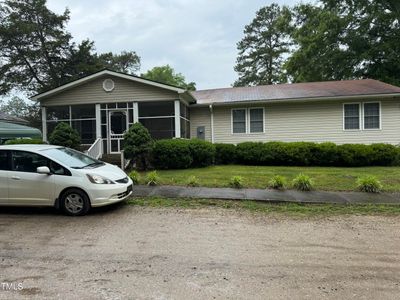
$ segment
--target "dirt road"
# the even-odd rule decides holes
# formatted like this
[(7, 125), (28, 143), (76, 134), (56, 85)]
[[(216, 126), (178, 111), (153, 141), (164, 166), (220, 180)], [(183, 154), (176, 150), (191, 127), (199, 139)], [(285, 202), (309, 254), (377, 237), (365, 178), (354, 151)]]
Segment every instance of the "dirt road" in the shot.
[(52, 210), (32, 209), (19, 210), (2, 208), (0, 214), (0, 299), (42, 298), (85, 299), (287, 299), (394, 299), (400, 297), (400, 217), (353, 216), (318, 219), (295, 219), (282, 216), (272, 216), (212, 208), (199, 210), (142, 208), (127, 206), (120, 206), (99, 211), (85, 217), (71, 218), (55, 214)]

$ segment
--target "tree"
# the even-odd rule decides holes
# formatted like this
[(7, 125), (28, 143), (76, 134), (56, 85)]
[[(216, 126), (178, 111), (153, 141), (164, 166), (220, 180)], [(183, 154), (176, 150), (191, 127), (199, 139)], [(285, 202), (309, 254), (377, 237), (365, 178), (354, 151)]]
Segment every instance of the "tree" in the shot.
[(71, 126), (64, 122), (60, 122), (55, 128), (51, 134), (49, 138), (49, 140), (50, 144), (62, 146), (74, 149), (79, 149), (80, 143), (81, 145), (81, 140), (78, 132), (71, 127)]
[(23, 99), (17, 96), (13, 96), (8, 102), (4, 102), (0, 100), (0, 111), (4, 112), (10, 115), (21, 118), (29, 122), (29, 126), (37, 128), (41, 128), (41, 119), (40, 108), (38, 103), (28, 103)]
[(169, 65), (155, 67), (143, 74), (141, 74), (141, 77), (163, 83), (180, 87), (184, 89), (190, 90), (192, 91), (196, 90), (196, 84), (193, 82), (186, 83), (185, 77), (180, 73), (176, 73), (174, 69)]
[(244, 38), (237, 44), (238, 54), (236, 66), (234, 68), (239, 75), (238, 79), (233, 86), (240, 86), (269, 84), (286, 82), (286, 76), (283, 70), (282, 66), (285, 56), (289, 53), (289, 49), (291, 44), (290, 35), (291, 12), (286, 6), (281, 7), (275, 3), (257, 10), (256, 16), (250, 24), (245, 27), (244, 34)]
[(144, 169), (144, 170), (148, 168), (149, 162), (148, 164), (150, 152), (153, 147), (153, 140), (150, 135), (147, 129), (140, 123), (134, 123), (124, 135), (124, 153), (125, 157), (132, 160), (132, 162), (135, 162), (138, 168)]
[(65, 83), (90, 74), (104, 68), (109, 68), (113, 70), (131, 73), (136, 72), (140, 66), (140, 58), (134, 51), (125, 51), (120, 54), (106, 53), (97, 55), (93, 41), (85, 40), (78, 44), (71, 41), (72, 37), (66, 30), (66, 25), (70, 18), (68, 8), (60, 15), (49, 10), (46, 6), (46, 0), (5, 0), (0, 3), (0, 75), (0, 95), (4, 95), (13, 90), (20, 90), (25, 91), (29, 94), (42, 92), (59, 86)]

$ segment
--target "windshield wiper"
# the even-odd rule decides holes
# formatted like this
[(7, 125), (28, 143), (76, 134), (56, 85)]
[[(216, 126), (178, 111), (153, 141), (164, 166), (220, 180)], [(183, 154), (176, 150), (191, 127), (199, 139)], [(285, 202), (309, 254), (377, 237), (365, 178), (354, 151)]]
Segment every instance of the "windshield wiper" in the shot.
[(97, 166), (101, 166), (105, 164), (102, 162), (94, 162), (96, 163), (92, 163), (87, 165), (81, 168), (88, 168), (92, 167), (93, 168)]

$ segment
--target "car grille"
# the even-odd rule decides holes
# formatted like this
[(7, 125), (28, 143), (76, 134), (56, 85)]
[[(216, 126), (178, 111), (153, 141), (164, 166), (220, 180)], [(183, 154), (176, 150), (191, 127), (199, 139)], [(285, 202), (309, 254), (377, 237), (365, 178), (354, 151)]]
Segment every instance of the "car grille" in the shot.
[(124, 192), (117, 195), (119, 199), (121, 199), (129, 195), (130, 193), (133, 189), (132, 185), (131, 185), (129, 186), (128, 186), (127, 190)]
[(124, 177), (126, 178), (121, 178), (123, 179), (116, 180), (116, 182), (121, 183), (128, 183), (128, 177)]

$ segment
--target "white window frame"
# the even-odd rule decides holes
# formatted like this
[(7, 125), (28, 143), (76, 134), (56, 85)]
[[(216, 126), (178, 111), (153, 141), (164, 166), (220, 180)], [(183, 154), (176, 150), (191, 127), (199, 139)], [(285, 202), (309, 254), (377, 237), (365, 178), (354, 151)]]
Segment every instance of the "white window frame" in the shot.
[[(253, 134), (264, 134), (265, 132), (265, 108), (263, 107), (251, 107), (247, 109), (248, 117), (248, 132), (246, 133)], [(253, 109), (262, 109), (263, 113), (262, 121), (263, 121), (262, 131), (260, 132), (251, 132), (251, 116), (250, 111)]]
[[(367, 102), (363, 102), (362, 107), (362, 112), (363, 116), (362, 117), (363, 121), (362, 126), (363, 130), (369, 131), (380, 130), (382, 129), (382, 116), (381, 105), (381, 101), (369, 101)], [(379, 106), (379, 128), (365, 128), (365, 104), (369, 104), (367, 103), (371, 103), (378, 104)]]
[[(342, 123), (343, 131), (361, 131), (362, 129), (362, 122), (363, 118), (362, 111), (362, 103), (360, 102), (350, 102), (346, 103), (343, 103), (342, 108), (342, 119), (343, 117)], [(359, 105), (359, 128), (357, 129), (346, 129), (345, 126), (345, 106), (348, 105), (353, 105), (351, 104), (355, 104)]]
[[(231, 111), (231, 134), (236, 135), (247, 134), (248, 132), (248, 121), (247, 112), (247, 108), (232, 108)], [(233, 111), (235, 110), (244, 110), (245, 114), (245, 132), (238, 133), (234, 133), (233, 130)]]

